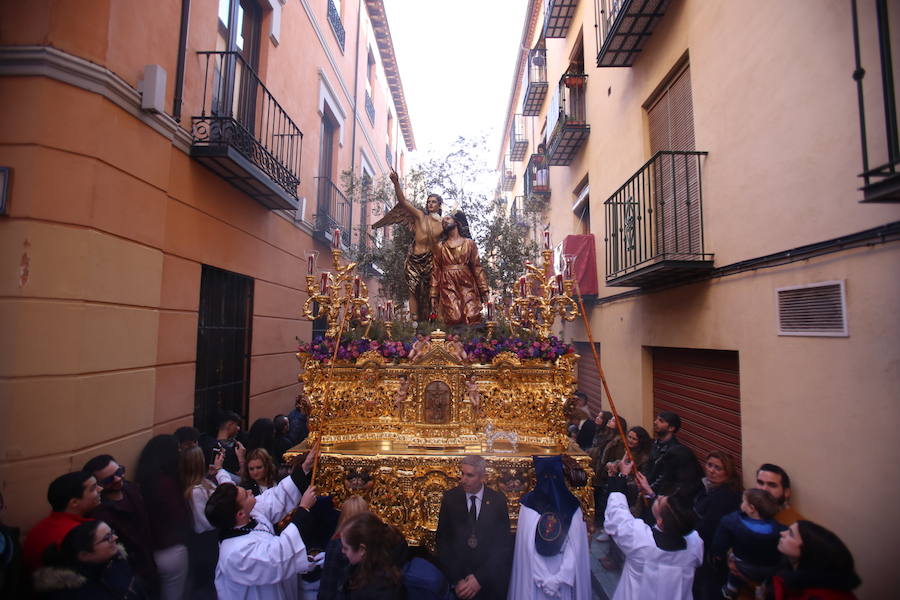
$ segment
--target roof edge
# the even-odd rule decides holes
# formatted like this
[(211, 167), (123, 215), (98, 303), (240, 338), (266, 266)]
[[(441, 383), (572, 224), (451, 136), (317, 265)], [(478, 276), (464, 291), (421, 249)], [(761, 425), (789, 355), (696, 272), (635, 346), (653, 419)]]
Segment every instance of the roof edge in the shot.
[(383, 0), (364, 0), (375, 35), (388, 83), (397, 113), (399, 123), (406, 145), (407, 150), (411, 152), (416, 149), (413, 131), (406, 102), (385, 10)]

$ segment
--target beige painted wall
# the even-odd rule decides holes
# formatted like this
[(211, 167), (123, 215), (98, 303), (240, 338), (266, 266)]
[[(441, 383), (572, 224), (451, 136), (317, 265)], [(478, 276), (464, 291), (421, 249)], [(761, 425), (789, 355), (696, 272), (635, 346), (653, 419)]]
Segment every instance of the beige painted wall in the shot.
[[(572, 209), (574, 187), (587, 172), (590, 178), (592, 231), (596, 236), (601, 296), (613, 296), (631, 288), (606, 287), (603, 202), (650, 158), (645, 103), (682, 57), (690, 57), (696, 149), (710, 152), (702, 165), (704, 233), (717, 267), (899, 221), (900, 206), (859, 204), (861, 162), (849, 3), (813, 1), (714, 2), (687, 0), (672, 3), (632, 68), (596, 69), (593, 4), (581, 2), (566, 40), (547, 40), (551, 94), (580, 31), (584, 32), (590, 138), (570, 167), (551, 167), (552, 199), (547, 221), (555, 244), (578, 229)], [(792, 475), (797, 509), (835, 531), (851, 546), (863, 581), (860, 598), (886, 598), (895, 593), (889, 553), (899, 532), (893, 501), (900, 489), (894, 466), (900, 455), (890, 440), (900, 416), (895, 391), (900, 383), (900, 320), (898, 316), (900, 243), (841, 251), (817, 258), (607, 302), (590, 310), (593, 338), (602, 344), (602, 363), (618, 408), (630, 422), (649, 426), (653, 416), (651, 348), (676, 347), (738, 351), (740, 363), (744, 484), (750, 484), (761, 462), (781, 463)], [(832, 280), (846, 281), (849, 338), (785, 337), (777, 336), (775, 288)], [(874, 87), (877, 71), (871, 3), (859, 3), (870, 121), (880, 119)], [(567, 339), (587, 339), (578, 320), (562, 328)], [(517, 163), (517, 187), (509, 196), (522, 195), (522, 163)]]

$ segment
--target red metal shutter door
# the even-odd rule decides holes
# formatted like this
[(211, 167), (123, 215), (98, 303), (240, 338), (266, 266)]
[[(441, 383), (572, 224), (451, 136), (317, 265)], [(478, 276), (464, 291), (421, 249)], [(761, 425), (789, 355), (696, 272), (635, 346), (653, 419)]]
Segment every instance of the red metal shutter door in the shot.
[(692, 449), (701, 461), (710, 450), (723, 450), (731, 456), (740, 471), (742, 452), (739, 364), (738, 353), (733, 351), (704, 350), (673, 348), (653, 348), (653, 397), (654, 415), (664, 411), (674, 412), (682, 418), (682, 429), (677, 435), (680, 441)]
[[(602, 386), (598, 372), (596, 368), (590, 346), (589, 342), (575, 342), (576, 350), (580, 356), (577, 368), (577, 382), (578, 390), (586, 394), (589, 399), (589, 406), (592, 415), (596, 415), (601, 409), (602, 401)], [(596, 343), (595, 346), (598, 356), (600, 356), (600, 344)]]

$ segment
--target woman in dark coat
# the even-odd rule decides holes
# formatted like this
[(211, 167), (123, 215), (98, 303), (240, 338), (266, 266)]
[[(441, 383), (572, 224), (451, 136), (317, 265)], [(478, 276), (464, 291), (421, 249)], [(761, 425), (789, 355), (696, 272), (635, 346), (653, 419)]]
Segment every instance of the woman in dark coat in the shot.
[(47, 549), (44, 556), (45, 565), (34, 572), (34, 584), (38, 597), (50, 600), (144, 600), (148, 598), (142, 583), (132, 570), (125, 557), (124, 548), (117, 544), (117, 536), (104, 521), (91, 520), (78, 525), (67, 534), (59, 547), (54, 545)]
[[(705, 476), (702, 480), (703, 486), (694, 502), (694, 511), (697, 516), (696, 530), (703, 540), (705, 549), (711, 547), (719, 523), (724, 516), (739, 509), (741, 502), (741, 487), (733, 461), (727, 453), (716, 450), (709, 453), (703, 465)], [(725, 581), (726, 573), (726, 565), (713, 561), (706, 551), (703, 564), (698, 570), (694, 580), (694, 596), (699, 600), (710, 598), (721, 598), (721, 588)]]

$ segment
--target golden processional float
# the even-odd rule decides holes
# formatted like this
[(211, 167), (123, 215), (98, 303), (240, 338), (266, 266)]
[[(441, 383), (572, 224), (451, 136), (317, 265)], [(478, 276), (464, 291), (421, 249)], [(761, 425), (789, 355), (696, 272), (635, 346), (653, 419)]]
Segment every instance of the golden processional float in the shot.
[[(393, 312), (389, 303), (381, 310), (388, 341), (380, 343), (363, 339), (361, 354), (339, 343), (349, 320), (366, 329), (372, 325), (367, 286), (355, 273), (356, 263), (341, 265), (342, 249), (332, 247), (333, 271), (315, 275), (315, 253), (309, 254), (306, 280), (309, 297), (302, 309), (305, 319), (326, 318), (326, 340), (317, 350), (297, 353), (303, 372), (299, 375), (309, 407), (309, 438), (285, 454), (288, 459), (320, 442), (320, 453), (313, 480), (320, 494), (332, 495), (338, 508), (349, 495), (362, 495), (374, 513), (401, 530), (409, 544), (433, 548), (442, 494), (458, 484), (460, 459), (469, 454), (483, 455), (487, 463), (487, 485), (503, 491), (508, 498), (511, 524), (516, 527), (519, 498), (534, 486), (533, 455), (569, 454), (590, 478), (590, 457), (574, 446), (566, 435), (564, 404), (575, 388), (575, 364), (579, 356), (572, 351), (552, 358), (524, 358), (505, 350), (484, 361), (461, 358), (461, 345), (439, 330), (431, 333), (430, 340), (417, 343), (412, 358), (391, 356)], [(545, 242), (541, 267), (526, 263), (526, 273), (519, 280), (512, 303), (498, 310), (511, 325), (540, 344), (547, 344), (556, 315), (570, 322), (579, 312), (573, 297), (572, 257), (568, 257), (565, 275), (552, 275), (552, 251)], [(593, 519), (593, 495), (590, 486), (572, 487), (589, 524)], [(487, 345), (493, 345), (494, 303), (488, 301)]]

